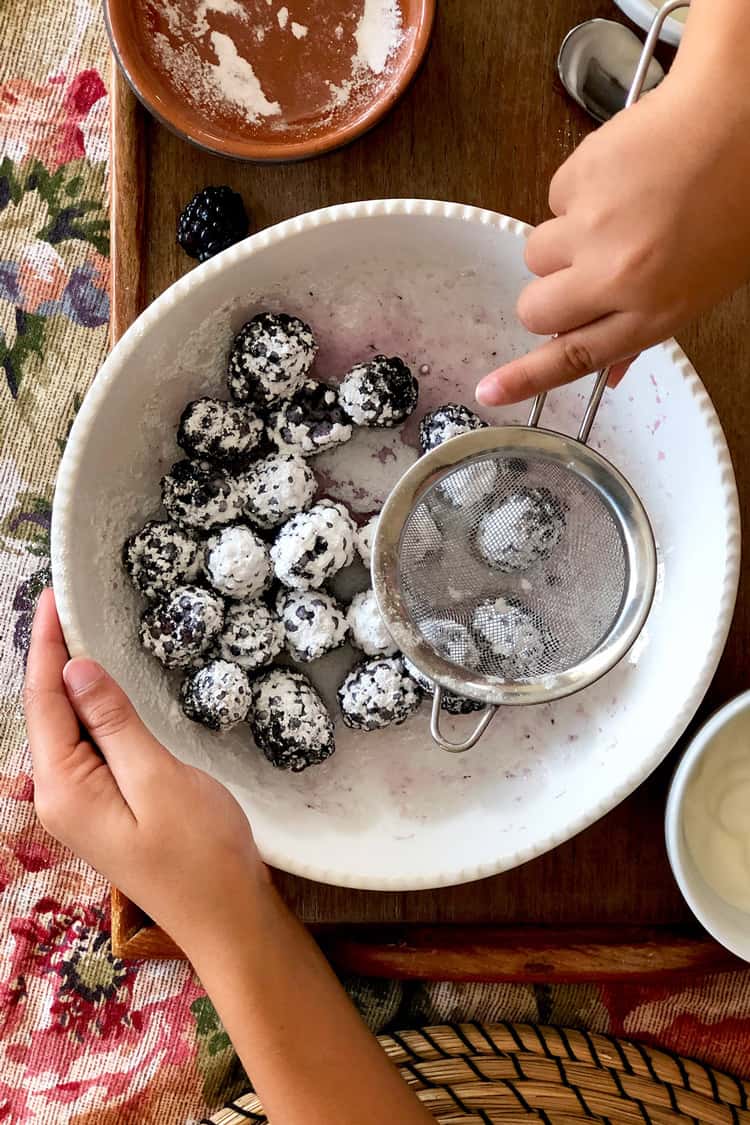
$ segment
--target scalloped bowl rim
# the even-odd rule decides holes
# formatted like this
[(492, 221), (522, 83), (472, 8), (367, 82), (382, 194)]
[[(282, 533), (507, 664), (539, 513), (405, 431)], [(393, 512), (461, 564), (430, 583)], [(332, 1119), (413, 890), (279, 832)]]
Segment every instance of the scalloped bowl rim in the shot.
[[(211, 286), (213, 279), (225, 268), (306, 230), (339, 222), (391, 215), (433, 216), (497, 228), (524, 240), (533, 229), (527, 224), (503, 214), (463, 204), (417, 199), (387, 199), (338, 204), (293, 217), (249, 237), (186, 274), (150, 304), (116, 344), (94, 379), (73, 424), (58, 472), (52, 515), (51, 554), (53, 581), (61, 624), (71, 655), (82, 655), (87, 650), (71, 596), (63, 561), (75, 496), (76, 480), (88, 434), (96, 423), (99, 407), (107, 394), (109, 383), (126, 369), (135, 344), (172, 307), (189, 294)], [(712, 442), (720, 466), (728, 528), (727, 561), (724, 589), (712, 639), (700, 673), (685, 694), (685, 702), (666, 731), (634, 771), (601, 802), (570, 818), (563, 828), (495, 863), (475, 864), (420, 877), (388, 875), (369, 878), (349, 876), (345, 870), (308, 865), (302, 855), (291, 855), (266, 847), (263, 854), (267, 863), (295, 875), (333, 885), (369, 890), (394, 891), (430, 889), (475, 881), (515, 868), (565, 842), (594, 823), (628, 797), (667, 756), (692, 719), (712, 679), (725, 646), (734, 611), (739, 579), (740, 553), (740, 516), (735, 476), (724, 433), (708, 393), (683, 350), (672, 340), (665, 345), (708, 421)]]

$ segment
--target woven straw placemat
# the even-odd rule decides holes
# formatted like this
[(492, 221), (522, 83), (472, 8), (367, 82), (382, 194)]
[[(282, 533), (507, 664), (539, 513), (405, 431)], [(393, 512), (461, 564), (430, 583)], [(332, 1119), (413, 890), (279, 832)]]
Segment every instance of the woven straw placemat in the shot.
[[(520, 1124), (536, 1117), (549, 1125), (569, 1125), (591, 1121), (621, 1125), (750, 1125), (750, 1084), (691, 1060), (683, 1059), (656, 1048), (585, 1031), (507, 1023), (482, 1025), (473, 1023), (393, 1033), (379, 1037), (381, 1045), (430, 1112), (445, 1125)], [(266, 1125), (267, 1119), (256, 1095), (247, 1094), (204, 1121), (204, 1125)]]

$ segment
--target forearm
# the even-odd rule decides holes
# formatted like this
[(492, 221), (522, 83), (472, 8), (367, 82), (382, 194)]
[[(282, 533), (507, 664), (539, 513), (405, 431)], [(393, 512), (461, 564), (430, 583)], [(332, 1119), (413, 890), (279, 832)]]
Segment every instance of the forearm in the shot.
[(708, 96), (715, 90), (723, 99), (726, 91), (731, 91), (731, 104), (724, 106), (730, 111), (750, 104), (750, 83), (747, 77), (747, 61), (750, 50), (750, 11), (746, 0), (692, 0), (682, 43), (674, 64), (673, 73), (699, 82)]
[(239, 911), (231, 933), (202, 935), (186, 949), (271, 1119), (289, 1125), (378, 1125), (385, 1120), (403, 1125), (424, 1125), (432, 1119), (422, 1107), (369, 1033), (314, 942), (269, 886)]

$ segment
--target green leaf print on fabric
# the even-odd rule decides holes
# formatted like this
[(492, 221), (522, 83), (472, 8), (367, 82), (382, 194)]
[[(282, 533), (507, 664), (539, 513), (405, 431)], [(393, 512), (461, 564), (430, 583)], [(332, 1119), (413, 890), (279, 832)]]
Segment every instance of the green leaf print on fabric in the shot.
[(52, 174), (39, 162), (35, 160), (25, 179), (25, 190), (37, 190), (49, 208), (49, 219), (38, 235), (40, 239), (55, 245), (68, 239), (79, 239), (91, 243), (99, 253), (106, 257), (109, 253), (109, 224), (103, 201), (107, 195), (104, 165), (92, 165), (84, 161), (76, 161), (63, 165)]
[(73, 412), (69, 421), (66, 426), (64, 436), (57, 439), (57, 444), (61, 454), (63, 453), (66, 447), (75, 418), (79, 410), (83, 400), (83, 396), (77, 392), (73, 393)]
[(37, 494), (30, 492), (21, 492), (17, 495), (15, 505), (0, 522), (0, 547), (11, 553), (18, 553), (21, 548), (36, 556), (48, 559), (50, 551), (51, 496)]
[(4, 371), (7, 385), (12, 397), (16, 398), (23, 379), (27, 372), (28, 366), (32, 358), (41, 361), (44, 354), (45, 332), (45, 317), (27, 312), (17, 306), (12, 312), (14, 323), (14, 335), (10, 343), (0, 323), (0, 367)]
[(207, 995), (196, 999), (191, 1006), (191, 1011), (195, 1019), (198, 1048), (197, 1066), (203, 1077), (203, 1094), (207, 1104), (214, 1106), (231, 1100), (250, 1089), (250, 1083), (212, 1004)]

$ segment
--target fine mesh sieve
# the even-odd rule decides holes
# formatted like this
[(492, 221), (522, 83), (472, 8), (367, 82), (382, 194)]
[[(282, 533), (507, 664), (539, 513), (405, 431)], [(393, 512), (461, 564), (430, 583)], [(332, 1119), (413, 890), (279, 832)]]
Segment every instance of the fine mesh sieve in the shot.
[[(545, 399), (535, 401), (529, 425), (481, 429), (452, 439), (421, 458), (396, 485), (379, 520), (373, 550), (373, 584), (385, 622), (399, 648), (435, 686), (432, 735), (444, 749), (467, 750), (482, 736), (498, 705), (547, 702), (574, 693), (598, 679), (626, 653), (643, 626), (654, 595), (656, 555), (652, 530), (640, 499), (618, 470), (585, 444), (607, 381), (607, 371), (599, 374), (577, 439), (537, 427)], [(444, 691), (489, 705), (471, 738), (453, 744), (440, 733), (440, 708)]]
[[(609, 369), (599, 372), (576, 439), (538, 428), (546, 397), (541, 394), (533, 404), (528, 426), (485, 429), (455, 437), (421, 458), (400, 480), (381, 512), (373, 546), (372, 577), (379, 608), (395, 642), (420, 673), (434, 683), (431, 736), (443, 749), (461, 753), (478, 743), (500, 705), (549, 702), (585, 688), (606, 673), (624, 656), (642, 629), (652, 604), (656, 578), (656, 549), (649, 519), (636, 493), (616, 468), (586, 445), (608, 381)], [(440, 730), (441, 704), (446, 692), (488, 705), (470, 737), (452, 743)], [(626, 101), (626, 109), (638, 101), (665, 18), (686, 0), (667, 0), (653, 19)]]

